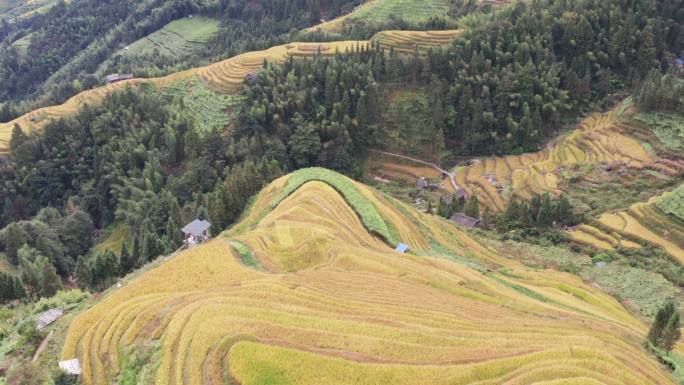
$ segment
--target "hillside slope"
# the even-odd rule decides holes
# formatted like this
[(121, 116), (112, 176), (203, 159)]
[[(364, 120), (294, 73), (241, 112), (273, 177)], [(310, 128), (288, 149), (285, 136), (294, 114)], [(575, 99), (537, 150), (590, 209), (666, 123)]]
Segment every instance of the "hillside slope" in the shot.
[(270, 48), (266, 50), (245, 53), (217, 63), (172, 74), (164, 77), (145, 79), (133, 79), (81, 92), (60, 105), (41, 108), (30, 112), (6, 123), (0, 123), (0, 154), (7, 153), (13, 127), (16, 123), (25, 131), (40, 131), (50, 120), (66, 117), (74, 114), (85, 105), (99, 105), (108, 94), (132, 86), (147, 84), (161, 88), (178, 81), (198, 77), (201, 82), (216, 92), (231, 94), (238, 92), (242, 86), (245, 76), (260, 69), (264, 62), (281, 62), (290, 57), (311, 57), (318, 54), (329, 56), (369, 44), (377, 40), (383, 47), (395, 46), (404, 51), (412, 44), (418, 44), (419, 47), (446, 45), (459, 31), (426, 31), (422, 32), (410, 31), (389, 31), (380, 33), (370, 41), (342, 41), (322, 43), (305, 43), (295, 42)]
[[(499, 256), (442, 219), (422, 214), (363, 185), (324, 169), (304, 169), (275, 181), (262, 190), (240, 223), (208, 243), (183, 252), (117, 289), (112, 289), (102, 301), (73, 320), (61, 357), (81, 359), (85, 384), (112, 384), (136, 352), (159, 349), (145, 361), (143, 370), (159, 384), (334, 384), (341, 383), (378, 384), (554, 383), (575, 384), (674, 384), (641, 345), (647, 327), (629, 314), (617, 301), (574, 276), (550, 270), (536, 270)], [(389, 244), (404, 242), (412, 248), (409, 254), (397, 253)]]
[(571, 239), (579, 243), (585, 244), (607, 250), (612, 250), (619, 246), (633, 248), (640, 248), (639, 242), (662, 248), (680, 264), (684, 266), (684, 184), (675, 190), (653, 198), (646, 202), (636, 203), (626, 210), (615, 213), (605, 213), (590, 224), (584, 224), (569, 232)]
[(562, 180), (561, 168), (568, 167), (607, 165), (635, 170), (643, 170), (648, 169), (668, 175), (677, 175), (684, 170), (684, 165), (674, 161), (659, 158), (640, 138), (636, 129), (620, 118), (629, 106), (628, 101), (606, 113), (596, 113), (583, 120), (574, 131), (551, 143), (542, 151), (502, 157), (490, 157), (475, 161), (472, 165), (454, 168), (457, 183), (471, 194), (476, 194), (482, 202), (496, 212), (502, 211), (505, 207), (507, 199), (512, 196), (527, 200), (531, 199), (534, 195), (548, 193), (558, 195), (561, 191), (559, 185)]

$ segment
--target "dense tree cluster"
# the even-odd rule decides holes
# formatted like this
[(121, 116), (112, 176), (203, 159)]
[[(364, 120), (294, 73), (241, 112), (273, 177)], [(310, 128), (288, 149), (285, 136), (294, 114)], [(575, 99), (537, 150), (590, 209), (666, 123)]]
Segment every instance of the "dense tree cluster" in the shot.
[(456, 40), (448, 52), (428, 54), (426, 66), (432, 76), (437, 76), (449, 85), (443, 96), (445, 113), (444, 132), (448, 140), (462, 143), (462, 149), (470, 153), (527, 151), (534, 149), (542, 139), (556, 133), (564, 114), (578, 110), (644, 77), (653, 68), (662, 69), (667, 66), (674, 53), (680, 53), (684, 47), (684, 16), (682, 0), (578, 1), (550, 0), (536, 0), (529, 3), (521, 2), (497, 16), (495, 20), (472, 30)]

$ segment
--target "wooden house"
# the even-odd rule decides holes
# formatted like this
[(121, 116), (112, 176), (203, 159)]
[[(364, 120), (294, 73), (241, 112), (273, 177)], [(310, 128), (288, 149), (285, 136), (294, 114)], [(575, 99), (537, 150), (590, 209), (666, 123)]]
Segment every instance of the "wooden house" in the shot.
[(451, 216), (450, 220), (464, 227), (469, 228), (473, 228), (481, 226), (481, 220), (476, 218), (470, 217), (460, 213), (456, 213)]
[(51, 309), (42, 313), (38, 315), (36, 322), (36, 329), (41, 330), (53, 323), (58, 319), (63, 316), (64, 312), (61, 308), (54, 308), (56, 309)]
[(209, 230), (211, 225), (208, 221), (196, 219), (181, 229), (184, 234), (185, 238), (185, 243), (188, 248), (196, 244), (202, 243), (206, 241), (210, 238), (210, 234)]
[(111, 74), (107, 76), (106, 77), (106, 83), (107, 85), (115, 83), (120, 81), (132, 79), (134, 75), (130, 74), (120, 74), (116, 73), (118, 74)]

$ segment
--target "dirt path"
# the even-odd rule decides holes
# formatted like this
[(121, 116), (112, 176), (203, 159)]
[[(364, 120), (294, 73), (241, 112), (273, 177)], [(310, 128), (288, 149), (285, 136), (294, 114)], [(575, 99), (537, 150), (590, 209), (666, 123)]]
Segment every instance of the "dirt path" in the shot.
[(53, 331), (50, 331), (50, 332), (47, 336), (41, 343), (35, 353), (32, 359), (32, 362), (36, 362), (39, 357), (45, 349), (47, 346), (54, 333), (54, 329)]
[(370, 151), (390, 156), (412, 161), (418, 163), (429, 166), (441, 173), (448, 176), (451, 183), (455, 191), (458, 191), (462, 189), (456, 182), (454, 174), (441, 168), (437, 164), (426, 161), (412, 157), (394, 153), (373, 149), (369, 149)]

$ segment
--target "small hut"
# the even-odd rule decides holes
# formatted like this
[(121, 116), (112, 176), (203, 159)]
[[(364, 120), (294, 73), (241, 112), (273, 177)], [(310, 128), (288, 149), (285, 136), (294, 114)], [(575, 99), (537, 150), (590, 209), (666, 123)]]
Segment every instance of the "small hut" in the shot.
[(399, 252), (400, 253), (405, 253), (409, 250), (409, 246), (405, 244), (401, 243), (396, 246), (395, 251)]
[(190, 247), (196, 244), (205, 242), (210, 238), (210, 234), (209, 229), (211, 225), (208, 221), (204, 220), (196, 219), (181, 229), (185, 236), (185, 242), (186, 246)]
[(680, 57), (676, 59), (675, 60), (675, 67), (678, 71), (680, 74), (684, 74), (684, 59)]
[(115, 83), (120, 81), (132, 79), (134, 75), (130, 74), (121, 74), (115, 73), (117, 74), (111, 74), (107, 76), (106, 77), (106, 83), (107, 85)]
[(53, 323), (58, 319), (64, 314), (63, 310), (59, 308), (54, 308), (56, 309), (51, 309), (40, 314), (38, 316), (36, 323), (36, 329), (40, 331), (41, 330)]
[(422, 190), (427, 188), (428, 187), (428, 183), (425, 177), (419, 177), (416, 182), (416, 187), (418, 190)]
[(451, 194), (442, 197), (442, 200), (446, 203), (451, 203), (455, 198), (455, 200), (464, 202), (468, 199), (467, 193), (464, 189), (460, 188), (457, 191)]
[(255, 70), (254, 72), (250, 72), (245, 75), (245, 81), (248, 82), (253, 82), (257, 80), (258, 76), (257, 72)]
[(454, 222), (467, 228), (473, 228), (481, 226), (481, 220), (479, 219), (464, 215), (465, 214), (456, 213), (451, 216), (450, 221)]
[(72, 359), (70, 360), (60, 361), (58, 364), (60, 369), (65, 373), (71, 375), (80, 375), (81, 373), (81, 368), (80, 361), (77, 359)]

